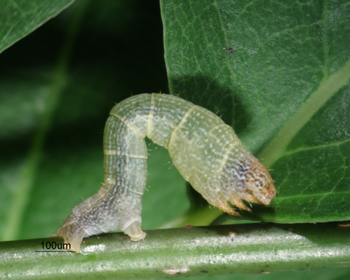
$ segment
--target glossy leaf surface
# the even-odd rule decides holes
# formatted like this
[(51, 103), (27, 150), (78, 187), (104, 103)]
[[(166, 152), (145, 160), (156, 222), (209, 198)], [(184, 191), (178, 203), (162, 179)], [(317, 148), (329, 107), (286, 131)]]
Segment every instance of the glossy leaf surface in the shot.
[(302, 2), (254, 1), (249, 3), (242, 1), (197, 1), (185, 2), (180, 5), (176, 1), (164, 0), (162, 4), (162, 12), (165, 28), (165, 53), (171, 93), (178, 94), (219, 113), (226, 122), (231, 124), (245, 145), (252, 151), (270, 168), (278, 193), (270, 209), (258, 206), (253, 208), (255, 218), (277, 222), (321, 222), (350, 219), (350, 157), (350, 89), (349, 85), (350, 73), (350, 38), (347, 34), (350, 28), (350, 6), (348, 1)]

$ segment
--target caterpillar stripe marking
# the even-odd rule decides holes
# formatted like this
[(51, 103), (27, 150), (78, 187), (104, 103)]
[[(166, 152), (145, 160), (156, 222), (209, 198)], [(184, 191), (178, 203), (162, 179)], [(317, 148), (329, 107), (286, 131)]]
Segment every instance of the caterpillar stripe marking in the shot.
[(147, 137), (157, 144), (167, 148), (174, 164), (182, 175), (211, 205), (215, 206), (231, 215), (239, 215), (228, 203), (228, 201), (239, 208), (250, 211), (248, 207), (243, 203), (242, 199), (252, 203), (261, 203), (267, 206), (275, 196), (276, 192), (273, 181), (266, 167), (255, 158), (243, 145), (230, 126), (225, 124), (219, 117), (208, 110), (175, 96), (155, 93), (136, 95), (125, 100), (113, 107), (107, 120), (104, 132), (103, 148), (104, 152), (104, 184), (96, 194), (77, 205), (64, 223), (58, 230), (58, 235), (64, 238), (64, 242), (71, 244), (72, 251), (80, 252), (80, 245), (83, 238), (104, 232), (114, 231), (118, 229), (129, 235), (132, 241), (142, 240), (146, 235), (141, 228), (141, 199), (145, 189), (147, 173), (147, 150), (144, 138)]

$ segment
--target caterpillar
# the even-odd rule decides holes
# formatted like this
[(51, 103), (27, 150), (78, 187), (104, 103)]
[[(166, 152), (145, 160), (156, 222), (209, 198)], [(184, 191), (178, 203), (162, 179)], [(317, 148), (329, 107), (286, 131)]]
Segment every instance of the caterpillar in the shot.
[(147, 137), (157, 144), (167, 148), (174, 164), (185, 179), (212, 205), (231, 215), (240, 215), (227, 203), (229, 202), (239, 208), (250, 211), (247, 205), (243, 203), (241, 199), (253, 203), (261, 203), (267, 206), (275, 196), (276, 192), (273, 181), (266, 167), (255, 158), (243, 145), (230, 126), (225, 124), (218, 116), (206, 109), (191, 103), (179, 97), (171, 95), (154, 93), (137, 95), (126, 99), (113, 107), (105, 125), (103, 145), (104, 157), (104, 183), (96, 194), (83, 201), (73, 209), (67, 219), (58, 230), (58, 235), (64, 238), (65, 243), (70, 243), (72, 251), (80, 252), (80, 245), (84, 237), (120, 229), (134, 241), (142, 240), (146, 235), (141, 228), (141, 200), (146, 186), (147, 168), (146, 164), (147, 156), (147, 150), (144, 138)]

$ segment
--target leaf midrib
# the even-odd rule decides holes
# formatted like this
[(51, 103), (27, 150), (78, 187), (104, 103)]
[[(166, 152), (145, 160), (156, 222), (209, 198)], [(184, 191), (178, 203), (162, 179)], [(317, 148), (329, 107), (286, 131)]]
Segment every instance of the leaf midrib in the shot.
[(289, 121), (287, 121), (265, 149), (257, 156), (263, 161), (265, 165), (269, 167), (285, 154), (286, 148), (291, 141), (295, 136), (311, 119), (314, 114), (319, 111), (322, 106), (343, 87), (348, 84), (350, 77), (350, 61), (347, 61), (342, 68), (328, 77), (323, 79), (317, 90), (312, 93), (308, 99), (299, 109)]
[(312, 198), (320, 196), (318, 197), (320, 197), (332, 195), (340, 195), (347, 194), (347, 196), (350, 192), (350, 191), (330, 191), (332, 192), (323, 193), (325, 192), (321, 193), (304, 194), (292, 195), (284, 195), (283, 197), (279, 197), (278, 201), (286, 200), (295, 199), (300, 199), (306, 197), (312, 197)]
[(349, 142), (350, 142), (350, 139), (347, 139), (342, 141), (326, 144), (309, 147), (301, 147), (293, 150), (287, 151), (283, 153), (283, 156), (287, 156), (301, 152), (309, 151), (314, 150), (318, 150), (327, 148), (332, 147), (338, 147)]

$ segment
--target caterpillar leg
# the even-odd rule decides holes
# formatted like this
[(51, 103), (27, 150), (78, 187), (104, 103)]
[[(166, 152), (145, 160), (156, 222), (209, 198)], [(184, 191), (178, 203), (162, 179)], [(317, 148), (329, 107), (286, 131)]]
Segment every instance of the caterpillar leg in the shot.
[(242, 199), (236, 194), (232, 194), (230, 198), (229, 197), (229, 202), (239, 208), (243, 210), (250, 211), (251, 211), (251, 209), (243, 203)]
[(138, 241), (143, 239), (146, 237), (146, 233), (142, 231), (141, 227), (141, 223), (139, 221), (135, 221), (123, 230), (124, 233), (130, 236), (131, 241)]
[(245, 192), (241, 194), (241, 198), (246, 201), (257, 204), (261, 204), (261, 202), (256, 198), (248, 192)]
[(217, 199), (216, 202), (208, 202), (211, 204), (217, 207), (221, 210), (231, 215), (238, 216), (240, 216), (240, 214), (233, 209), (227, 202), (227, 200), (223, 197), (221, 197)]
[(212, 203), (212, 204), (228, 214), (236, 216), (240, 216), (240, 214), (233, 209), (227, 202), (228, 201), (233, 205), (243, 210), (250, 211), (251, 211), (249, 207), (244, 204), (240, 197), (237, 196), (239, 195), (233, 194), (230, 197), (222, 196), (216, 200), (216, 203)]
[(74, 214), (71, 214), (67, 219), (65, 223), (57, 230), (59, 236), (63, 238), (64, 239), (64, 243), (67, 244), (67, 248), (72, 251), (78, 253), (80, 253), (80, 246), (83, 239), (87, 235), (83, 228), (76, 222), (75, 223), (76, 218)]

